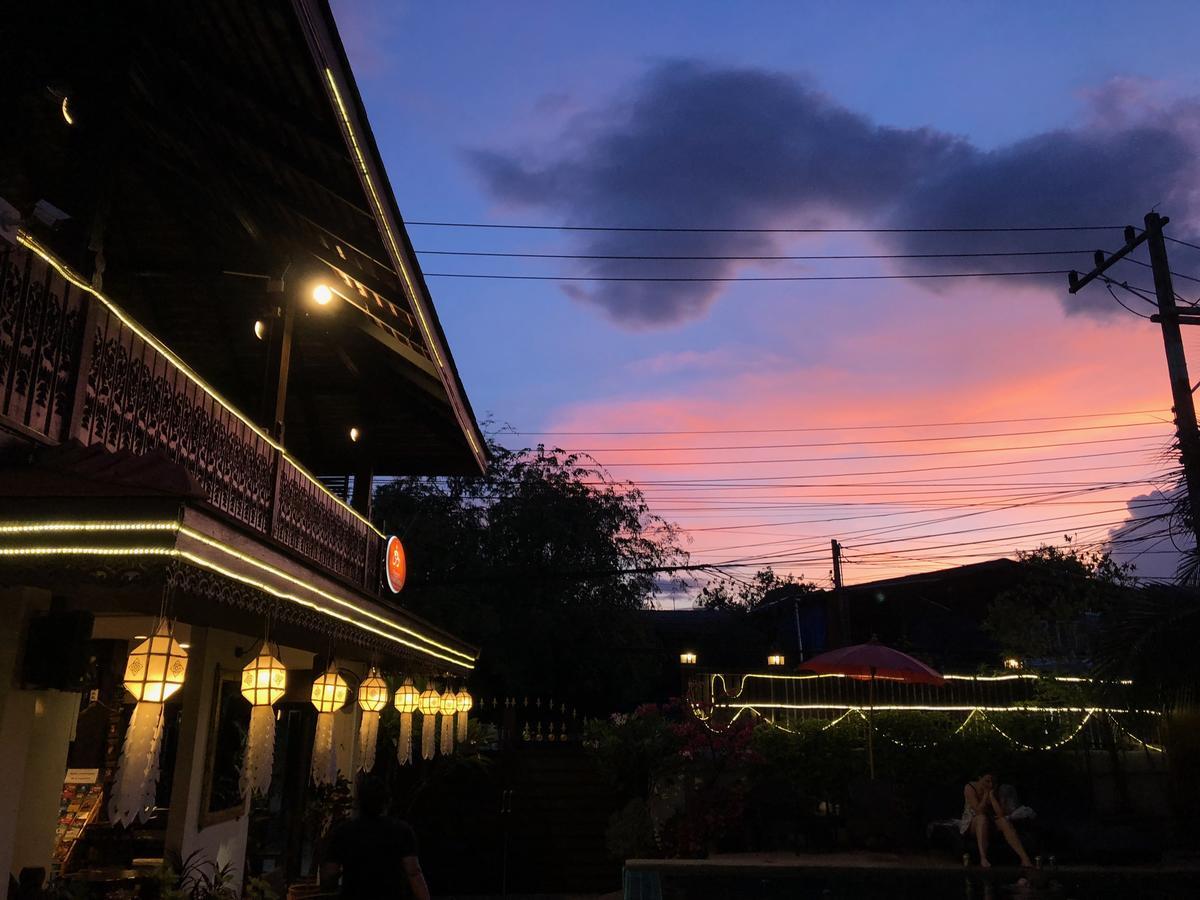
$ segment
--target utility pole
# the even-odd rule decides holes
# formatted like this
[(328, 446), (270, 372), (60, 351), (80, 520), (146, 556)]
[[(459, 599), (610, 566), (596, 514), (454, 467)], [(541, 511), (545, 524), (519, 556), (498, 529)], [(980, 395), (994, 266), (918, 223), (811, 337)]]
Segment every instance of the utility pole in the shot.
[(270, 279), (268, 283), (268, 293), (280, 295), (272, 317), (267, 320), (267, 359), (262, 402), (262, 418), (267, 424), (267, 430), (275, 441), (283, 443), (285, 414), (293, 336), (298, 303), (294, 289), (282, 280)]
[(833, 576), (839, 640), (842, 645), (847, 645), (850, 640), (850, 614), (848, 600), (843, 589), (842, 562), (842, 547), (838, 539), (832, 539), (831, 543), (833, 570)]
[(1172, 393), (1174, 414), (1193, 530), (1200, 548), (1200, 441), (1192, 390), (1180, 328), (1180, 324), (1200, 324), (1200, 314), (1190, 310), (1181, 313), (1176, 305), (1163, 231), (1170, 219), (1151, 211), (1144, 218), (1145, 230), (1139, 235), (1132, 226), (1125, 229), (1126, 245), (1109, 257), (1099, 250), (1095, 254), (1096, 267), (1084, 277), (1073, 271), (1068, 276), (1070, 291), (1073, 295), (1093, 280), (1103, 277), (1103, 272), (1145, 242), (1148, 248), (1159, 314), (1151, 317), (1161, 327)]

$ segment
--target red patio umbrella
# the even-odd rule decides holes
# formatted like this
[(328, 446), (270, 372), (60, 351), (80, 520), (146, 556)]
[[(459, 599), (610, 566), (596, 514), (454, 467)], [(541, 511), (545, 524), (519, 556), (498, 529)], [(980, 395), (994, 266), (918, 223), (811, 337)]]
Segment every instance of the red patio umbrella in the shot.
[(874, 780), (873, 733), (874, 683), (877, 678), (941, 686), (945, 680), (941, 674), (913, 657), (879, 643), (874, 637), (867, 643), (845, 647), (827, 652), (802, 663), (799, 668), (819, 674), (837, 674), (869, 681), (868, 742), (869, 776)]

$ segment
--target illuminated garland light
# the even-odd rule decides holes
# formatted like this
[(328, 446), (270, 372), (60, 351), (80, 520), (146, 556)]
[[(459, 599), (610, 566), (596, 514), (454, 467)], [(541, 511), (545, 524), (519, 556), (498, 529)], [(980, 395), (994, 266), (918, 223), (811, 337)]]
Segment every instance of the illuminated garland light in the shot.
[(987, 716), (981, 712), (981, 718), (995, 731), (1014, 745), (1026, 750), (1046, 752), (1057, 749), (1072, 741), (1083, 729), (1092, 718), (1096, 710), (1088, 710), (1079, 724), (1071, 734), (1061, 740), (1047, 745), (1039, 746), (1029, 745), (1006, 733)]
[[(1163, 715), (1158, 711), (1099, 707), (1069, 706), (1054, 707), (1021, 705), (1005, 706), (958, 705), (874, 705), (874, 711), (907, 712), (967, 712), (971, 711), (1001, 713), (1134, 713), (1149, 715)], [(858, 709), (862, 707), (839, 704), (797, 704), (768, 702), (714, 704), (716, 708), (730, 709), (751, 708), (808, 711)]]
[[(179, 558), (270, 594), (332, 617), (417, 652), (466, 669), (474, 669), (474, 657), (335, 595), (175, 522), (113, 523), (90, 523), (57, 522), (53, 523), (11, 523), (0, 526), (0, 534), (64, 533), (73, 530), (92, 532), (175, 531), (232, 557), (292, 583), (325, 599), (386, 626), (389, 632), (359, 619), (285, 591), (271, 584), (235, 571), (194, 553), (173, 547), (157, 546), (28, 545), (0, 547), (0, 557), (47, 556), (97, 556), (120, 557), (156, 556)], [(394, 632), (405, 634), (423, 643), (415, 643)]]
[[(222, 552), (240, 561), (256, 567), (275, 576), (282, 578), (327, 600), (360, 613), (388, 627), (401, 632), (468, 662), (472, 662), (474, 658), (469, 654), (448, 646), (387, 618), (374, 613), (344, 599), (340, 598), (294, 576), (220, 542), (214, 540), (186, 526), (178, 526), (181, 534)], [(439, 654), (425, 650), (433, 655), (447, 659)]]
[(18, 229), (17, 236), (18, 243), (30, 250), (57, 272), (63, 279), (97, 299), (123, 324), (168, 360), (199, 388), (270, 446), (277, 451), (303, 476), (340, 507), (380, 537), (385, 537), (371, 522), (343, 500), (335, 495), (318, 479), (288, 453), (285, 448), (244, 415), (166, 346), (137, 323), (110, 299), (78, 276), (26, 232)]
[[(841, 673), (828, 673), (801, 675), (791, 674), (744, 673), (740, 677), (739, 685), (736, 692), (730, 692), (724, 674), (715, 673), (710, 676), (709, 687), (712, 695), (717, 696), (717, 683), (720, 682), (722, 694), (730, 699), (739, 699), (744, 692), (748, 681), (752, 679), (769, 681), (800, 682), (831, 678), (840, 679), (851, 677)], [(1046, 676), (1028, 673), (986, 676), (951, 674), (943, 674), (943, 678), (948, 681), (1003, 682), (1018, 680), (1028, 680), (1035, 681), (1046, 679), (1064, 683), (1096, 683), (1094, 679), (1080, 676)], [(1134, 683), (1129, 679), (1118, 679), (1111, 683), (1128, 686)]]
[(172, 556), (178, 553), (171, 547), (114, 547), (92, 546), (36, 546), (8, 547), (0, 548), (0, 556), (53, 555), (88, 555), (111, 556), (138, 556), (149, 555)]
[(0, 524), (0, 534), (22, 534), (76, 531), (92, 532), (99, 531), (175, 531), (180, 527), (177, 521), (152, 521), (148, 522), (48, 522), (13, 524)]
[(266, 583), (226, 568), (187, 551), (175, 551), (180, 557), (217, 573), (257, 588), (280, 598), (296, 603), (417, 651), (467, 669), (474, 669), (473, 663), (460, 661), (406, 640), (348, 616), (295, 595), (287, 593)]
[[(877, 732), (896, 746), (906, 749), (923, 750), (931, 749), (963, 733), (969, 724), (978, 716), (996, 733), (1014, 745), (1026, 751), (1047, 752), (1059, 749), (1077, 738), (1092, 719), (1098, 715), (1106, 715), (1122, 733), (1151, 751), (1165, 754), (1165, 748), (1145, 741), (1128, 730), (1116, 719), (1114, 713), (1123, 711), (1100, 708), (1042, 708), (1020, 707), (996, 708), (974, 707), (946, 740), (925, 743), (905, 743), (877, 728)], [(1083, 713), (1081, 720), (1068, 735), (1059, 740), (1043, 745), (1028, 744), (1007, 733), (986, 715), (986, 711), (997, 712), (1040, 712), (1051, 713), (1068, 712)], [(768, 718), (756, 706), (746, 705), (724, 707), (736, 710), (724, 729), (713, 728), (706, 717), (696, 716), (709, 731), (715, 734), (725, 733), (746, 712), (775, 728), (789, 734), (800, 736), (801, 732)], [(820, 732), (826, 732), (841, 724), (849, 717), (856, 716), (866, 723), (868, 719), (863, 709), (857, 706), (848, 708), (839, 716), (820, 727)], [(875, 711), (883, 710), (940, 711), (964, 711), (962, 708), (898, 707), (875, 707)], [(844, 707), (815, 706), (808, 709), (840, 709)], [(1152, 711), (1141, 711), (1147, 714), (1157, 714)], [(770, 704), (760, 704), (766, 708)]]
[(1152, 744), (1140, 738), (1134, 734), (1119, 721), (1111, 711), (1107, 714), (1113, 725), (1125, 735), (1140, 744), (1148, 750), (1159, 753), (1165, 753), (1165, 747), (1158, 745)]

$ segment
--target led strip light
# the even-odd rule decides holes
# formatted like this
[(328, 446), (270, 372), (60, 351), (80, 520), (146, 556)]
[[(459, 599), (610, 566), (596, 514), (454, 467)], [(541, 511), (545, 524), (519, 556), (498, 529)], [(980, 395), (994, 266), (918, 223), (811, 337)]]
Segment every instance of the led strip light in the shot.
[(0, 524), (0, 535), (58, 534), (79, 531), (87, 533), (166, 532), (182, 535), (293, 584), (300, 588), (385, 626), (389, 631), (355, 617), (288, 592), (268, 583), (234, 571), (195, 553), (173, 547), (156, 546), (48, 545), (36, 544), (12, 547), (0, 547), (0, 557), (47, 556), (163, 556), (182, 558), (196, 565), (262, 590), (273, 595), (340, 620), (424, 654), (466, 669), (474, 669), (474, 657), (394, 621), (337, 596), (174, 521), (146, 521), (142, 522), (49, 522)]
[(17, 230), (17, 242), (35, 253), (69, 283), (99, 300), (119, 321), (166, 358), (188, 378), (215, 401), (274, 449), (280, 452), (289, 463), (315, 486), (378, 536), (385, 537), (369, 520), (331, 492), (313, 475), (287, 452), (285, 448), (244, 415), (167, 347), (127, 315), (110, 299), (77, 276), (25, 231)]
[[(741, 675), (739, 686), (736, 692), (730, 692), (723, 672), (710, 675), (709, 689), (712, 696), (717, 696), (717, 682), (720, 682), (722, 694), (729, 699), (739, 699), (745, 691), (747, 680), (754, 679), (773, 681), (796, 682), (830, 678), (864, 680), (868, 679), (839, 673), (830, 673), (803, 675), (787, 675), (747, 673)], [(943, 678), (948, 681), (1001, 682), (1016, 680), (1031, 680), (1035, 681), (1045, 679), (1063, 683), (1094, 683), (1094, 679), (1077, 676), (1046, 676), (1031, 674), (984, 676), (944, 674)], [(1120, 679), (1110, 682), (1126, 686), (1133, 684), (1131, 679)], [(894, 682), (898, 679), (878, 679), (882, 681)]]
[[(1080, 722), (1069, 735), (1058, 741), (1039, 746), (1026, 744), (1005, 732), (986, 716), (983, 708), (972, 708), (968, 715), (946, 739), (952, 738), (962, 733), (977, 715), (994, 731), (1014, 745), (1025, 750), (1047, 752), (1060, 748), (1074, 740), (1097, 714), (1104, 714), (1125, 735), (1150, 751), (1165, 754), (1165, 748), (1145, 741), (1130, 731), (1117, 720), (1114, 713), (1119, 711), (1100, 708), (1073, 709), (1069, 711), (1085, 713)], [(741, 706), (722, 731), (709, 725), (707, 718), (697, 715), (706, 729), (715, 734), (721, 734), (736, 722), (742, 714), (748, 712), (770, 726), (786, 733), (799, 736), (800, 732), (767, 718), (755, 706)], [(865, 722), (870, 721), (861, 707), (849, 707), (843, 714), (821, 727), (821, 732), (828, 731), (840, 724), (852, 715), (856, 715)], [(921, 744), (909, 744), (898, 740), (877, 728), (876, 732), (885, 739), (901, 748), (927, 750), (940, 745), (944, 740)], [(1015, 709), (999, 709), (994, 711), (1022, 711)], [(903, 709), (917, 709), (912, 706)]]
[[(443, 382), (448, 394), (453, 396), (446, 365), (424, 310), (424, 306), (409, 269), (405, 255), (401, 250), (390, 223), (388, 213), (381, 200), (343, 98), (332, 69), (326, 66), (324, 72), (332, 97), (335, 102), (342, 127), (350, 143), (360, 175), (367, 189), (378, 222), (384, 235), (395, 266), (407, 289), (412, 307), (416, 314), (428, 347), (442, 374)], [(478, 459), (482, 462), (483, 454), (468, 422), (464, 421), (465, 412), (457, 410), (463, 431)]]

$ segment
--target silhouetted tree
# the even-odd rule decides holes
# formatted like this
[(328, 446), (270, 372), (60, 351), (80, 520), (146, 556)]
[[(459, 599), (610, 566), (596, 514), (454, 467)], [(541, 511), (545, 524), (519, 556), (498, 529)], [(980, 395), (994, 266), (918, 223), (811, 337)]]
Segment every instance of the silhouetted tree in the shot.
[(768, 600), (771, 593), (781, 588), (792, 587), (799, 593), (815, 592), (821, 589), (814, 583), (798, 580), (790, 575), (779, 576), (770, 566), (761, 569), (748, 579), (743, 578), (725, 577), (712, 580), (702, 589), (696, 599), (696, 607), (737, 612), (750, 612)]
[(474, 681), (482, 692), (505, 696), (547, 696), (586, 708), (637, 702), (644, 697), (646, 664), (655, 664), (636, 611), (648, 605), (670, 567), (686, 563), (675, 526), (650, 513), (641, 491), (631, 483), (615, 481), (589, 457), (543, 447), (509, 450), (492, 441), (490, 470), (484, 477), (402, 478), (379, 487), (375, 500), (376, 519), (403, 538), (408, 555), (409, 583), (398, 599), (405, 606), (479, 645), (482, 651)]

